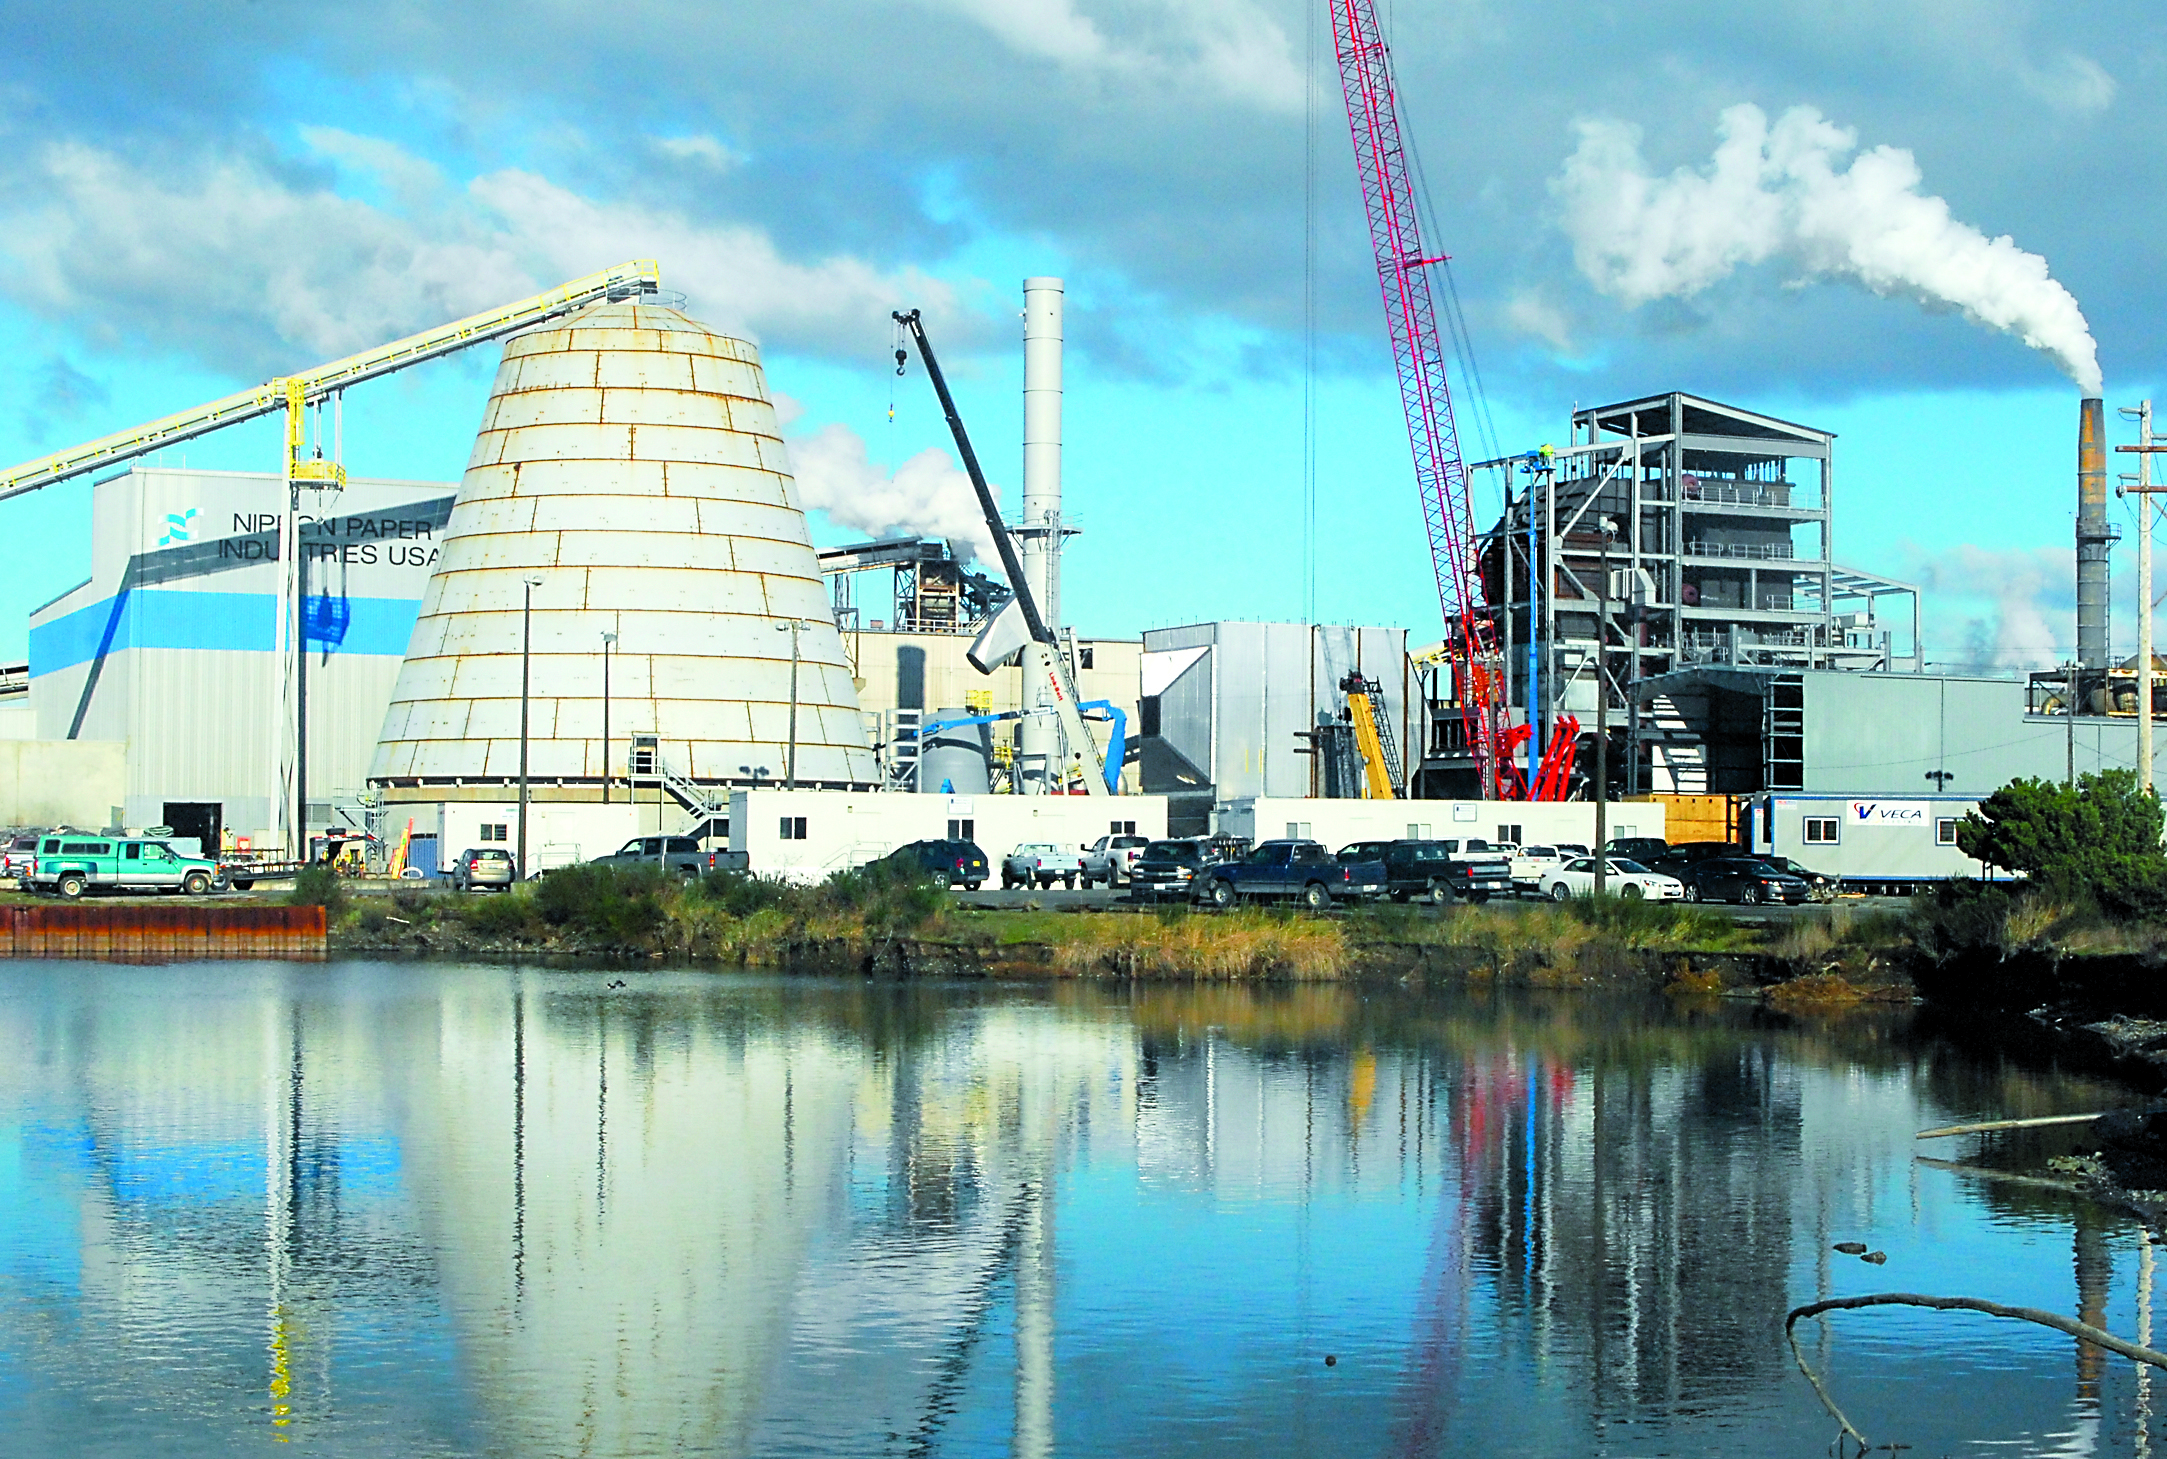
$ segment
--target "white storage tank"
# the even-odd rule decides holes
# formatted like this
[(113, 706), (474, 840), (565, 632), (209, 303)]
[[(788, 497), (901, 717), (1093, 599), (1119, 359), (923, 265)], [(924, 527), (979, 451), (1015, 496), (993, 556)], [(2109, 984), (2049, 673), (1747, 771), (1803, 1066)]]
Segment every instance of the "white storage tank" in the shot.
[[(778, 782), (790, 757), (793, 638), (797, 646), (795, 738), (798, 785), (841, 789), (875, 786), (879, 777), (754, 345), (713, 332), (657, 301), (607, 301), (509, 341), (380, 734), (369, 780), (394, 799), (441, 798), (445, 787), (507, 785), (519, 778), (522, 612), (532, 580), (529, 776), (537, 799), (598, 797), (604, 774), (623, 784), (632, 735), (657, 735), (664, 768), (703, 784)], [(604, 634), (616, 634), (609, 658), (609, 743), (604, 743)]]

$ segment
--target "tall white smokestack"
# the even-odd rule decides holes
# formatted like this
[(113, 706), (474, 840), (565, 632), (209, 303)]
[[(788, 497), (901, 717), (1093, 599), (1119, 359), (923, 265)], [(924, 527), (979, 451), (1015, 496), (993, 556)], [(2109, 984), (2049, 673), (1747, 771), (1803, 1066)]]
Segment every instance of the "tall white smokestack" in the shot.
[(1063, 284), (1059, 278), (1039, 277), (1024, 280), (1024, 381), (1022, 558), (1026, 577), (1046, 623), (1058, 631), (1061, 621), (1059, 562), (1062, 536), (1061, 503)]
[[(1024, 394), (1022, 519), (1019, 528), (1023, 576), (1046, 624), (1058, 634), (1061, 622), (1059, 561), (1062, 542), (1061, 485), (1063, 283), (1059, 278), (1037, 277), (1024, 280)], [(1020, 728), (1020, 768), (1036, 777), (1067, 762), (1051, 704), (1041, 704), (1040, 713), (1025, 717)]]

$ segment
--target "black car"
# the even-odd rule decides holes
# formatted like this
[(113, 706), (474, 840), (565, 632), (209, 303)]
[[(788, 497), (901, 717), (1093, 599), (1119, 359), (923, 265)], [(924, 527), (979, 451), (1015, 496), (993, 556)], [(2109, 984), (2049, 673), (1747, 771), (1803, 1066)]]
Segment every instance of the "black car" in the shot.
[(1840, 878), (1812, 870), (1789, 858), (1773, 855), (1755, 855), (1753, 859), (1771, 867), (1780, 872), (1806, 882), (1816, 900), (1828, 900), (1834, 898), (1840, 890)]
[(940, 888), (960, 884), (967, 890), (977, 891), (989, 875), (989, 860), (981, 848), (968, 840), (940, 839), (913, 842), (898, 848), (870, 865), (892, 867), (917, 866)]
[(1612, 860), (1627, 859), (1642, 862), (1654, 869), (1662, 869), (1656, 864), (1670, 858), (1674, 851), (1664, 839), (1651, 837), (1625, 837), (1608, 840), (1604, 846), (1604, 855)]
[(1203, 868), (1243, 855), (1249, 847), (1247, 838), (1224, 836), (1218, 837), (1175, 838), (1151, 842), (1130, 869), (1128, 884), (1130, 900), (1148, 901), (1188, 897), (1192, 878)]
[(1687, 900), (1756, 903), (1775, 902), (1794, 904), (1809, 901), (1812, 889), (1802, 880), (1779, 871), (1761, 861), (1735, 856), (1707, 859), (1662, 869), (1683, 883)]

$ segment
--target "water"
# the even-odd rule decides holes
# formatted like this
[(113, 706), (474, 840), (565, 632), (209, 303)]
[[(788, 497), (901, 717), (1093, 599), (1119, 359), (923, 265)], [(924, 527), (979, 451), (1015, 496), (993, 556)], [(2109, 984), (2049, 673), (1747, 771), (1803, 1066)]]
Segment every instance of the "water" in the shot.
[[(1834, 1433), (1781, 1341), (1786, 1308), (1822, 1295), (1892, 1289), (1966, 1294), (2084, 1314), (2129, 1337), (2150, 1329), (2152, 1256), (2134, 1225), (2065, 1194), (1916, 1163), (1915, 1129), (1964, 1118), (2091, 1108), (2126, 1094), (1960, 1051), (1888, 1013), (1801, 1024), (1742, 1009), (1568, 996), (844, 984), (727, 976), (353, 964), (116, 967), (0, 964), (0, 1454), (337, 1455), (1823, 1455)], [(2149, 1453), (2150, 1380), (2046, 1330), (1977, 1317), (1877, 1310), (1806, 1325), (1808, 1353), (1868, 1437), (1929, 1453)], [(1829, 1251), (1851, 1238), (1889, 1253), (1880, 1269)]]

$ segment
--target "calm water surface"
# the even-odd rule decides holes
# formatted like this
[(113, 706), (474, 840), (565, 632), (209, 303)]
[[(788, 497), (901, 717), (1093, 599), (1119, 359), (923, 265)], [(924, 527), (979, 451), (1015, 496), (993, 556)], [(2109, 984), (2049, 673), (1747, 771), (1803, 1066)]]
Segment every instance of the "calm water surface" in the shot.
[[(1833, 1434), (1779, 1336), (1786, 1307), (1823, 1295), (1891, 1289), (1970, 1294), (2083, 1314), (2131, 1337), (2150, 1328), (2152, 1254), (2134, 1225), (2065, 1195), (1915, 1162), (1914, 1130), (1956, 1119), (2091, 1108), (2114, 1091), (1960, 1052), (1889, 1014), (1801, 1024), (1742, 1009), (1556, 997), (841, 984), (709, 976), (352, 964), (143, 967), (0, 965), (0, 1455), (1021, 1455), (1823, 1455)], [(1938, 1453), (2149, 1453), (2149, 1380), (2041, 1328), (1888, 1310), (1837, 1316), (1808, 1349), (1869, 1437)], [(1829, 1251), (1852, 1238), (1889, 1253), (1879, 1269)]]

